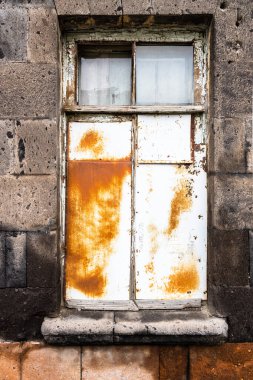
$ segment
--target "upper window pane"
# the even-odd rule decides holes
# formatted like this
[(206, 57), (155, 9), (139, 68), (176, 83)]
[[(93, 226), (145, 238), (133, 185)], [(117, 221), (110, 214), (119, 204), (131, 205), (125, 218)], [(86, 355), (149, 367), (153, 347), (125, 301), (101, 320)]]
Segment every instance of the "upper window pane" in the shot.
[(137, 46), (136, 53), (136, 103), (139, 105), (164, 104), (185, 104), (193, 102), (193, 46)]
[(79, 104), (84, 105), (129, 105), (131, 100), (131, 47), (127, 46), (87, 46), (80, 49), (79, 94)]

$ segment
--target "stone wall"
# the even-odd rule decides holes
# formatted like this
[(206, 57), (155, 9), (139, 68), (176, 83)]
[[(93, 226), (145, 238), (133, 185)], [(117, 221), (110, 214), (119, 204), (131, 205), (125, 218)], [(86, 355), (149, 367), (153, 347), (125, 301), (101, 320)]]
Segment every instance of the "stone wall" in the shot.
[(109, 379), (140, 380), (183, 380), (187, 379), (200, 380), (204, 379), (211, 380), (217, 379), (222, 380), (249, 380), (253, 378), (253, 345), (248, 343), (236, 344), (225, 344), (221, 346), (204, 347), (200, 346), (134, 346), (80, 347), (76, 346), (68, 347), (49, 346), (36, 342), (22, 343), (6, 343), (0, 344), (0, 378), (14, 380), (30, 380), (34, 379), (41, 380), (105, 380)]
[[(139, 2), (130, 0), (95, 1), (91, 0), (0, 0), (0, 69), (1, 75), (0, 98), (0, 281), (0, 334), (2, 339), (18, 341), (42, 338), (40, 328), (45, 316), (57, 315), (60, 307), (60, 283), (59, 256), (57, 246), (58, 214), (58, 189), (60, 93), (60, 28), (66, 28), (72, 17), (85, 18), (86, 26), (99, 15), (110, 23), (110, 15), (121, 17), (122, 24), (131, 22), (131, 17), (141, 15), (146, 18), (179, 17), (186, 22), (192, 19), (204, 20), (207, 15), (211, 21), (210, 101), (209, 110), (209, 163), (208, 168), (209, 186), (208, 306), (214, 315), (228, 317), (229, 342), (245, 342), (253, 340), (253, 235), (250, 231), (253, 227), (252, 184), (253, 185), (251, 84), (252, 72), (250, 51), (251, 17), (251, 2), (247, 0), (181, 0), (177, 1), (147, 0)], [(217, 362), (213, 358), (215, 348), (205, 348), (208, 359), (202, 359), (201, 350), (194, 348), (176, 348), (187, 358), (189, 353), (196, 362), (207, 361), (215, 370)], [(141, 352), (153, 352), (158, 369), (158, 355), (161, 363), (165, 351), (173, 357), (177, 351), (170, 348), (135, 348)], [(70, 352), (80, 369), (80, 348), (61, 348), (58, 355)], [(16, 356), (27, 357), (27, 349), (18, 344), (10, 347)], [(128, 355), (123, 347), (115, 349), (118, 355)], [(42, 348), (46, 352), (55, 352), (53, 348)], [(240, 350), (240, 346), (223, 346), (230, 347)], [(185, 367), (188, 359), (181, 359)], [(107, 352), (101, 348), (101, 357)], [(190, 362), (191, 371), (196, 371)]]

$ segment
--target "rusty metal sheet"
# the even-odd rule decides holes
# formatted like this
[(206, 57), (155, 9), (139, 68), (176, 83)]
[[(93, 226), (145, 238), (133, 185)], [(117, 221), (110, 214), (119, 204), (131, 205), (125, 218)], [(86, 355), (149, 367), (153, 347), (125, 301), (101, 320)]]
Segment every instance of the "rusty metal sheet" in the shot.
[(129, 161), (131, 153), (131, 133), (132, 123), (128, 121), (120, 122), (72, 122), (69, 126), (69, 160), (106, 160), (110, 161), (119, 160)]
[[(66, 262), (66, 300), (96, 300), (129, 300), (131, 234), (131, 138), (129, 138), (129, 129), (131, 137), (131, 129), (128, 122), (123, 123), (107, 124), (71, 123), (69, 130), (70, 148), (68, 156), (67, 179), (67, 205), (66, 238), (67, 249)], [(77, 148), (85, 135), (97, 132), (101, 135), (99, 140), (90, 138), (89, 144), (83, 144), (81, 152)], [(126, 139), (122, 138), (118, 145), (118, 131), (122, 129), (122, 136), (128, 135)], [(94, 154), (94, 147), (98, 149), (98, 153)]]
[(150, 299), (157, 300), (206, 298), (206, 233), (207, 223), (206, 174), (202, 167), (203, 152), (201, 151), (195, 154), (195, 163), (191, 165), (157, 165), (149, 164), (136, 166), (135, 218), (135, 254), (136, 276), (136, 299)]
[(185, 163), (191, 162), (191, 115), (157, 115), (153, 116), (149, 115), (140, 115), (138, 118), (138, 162), (140, 163), (144, 162), (161, 163)]

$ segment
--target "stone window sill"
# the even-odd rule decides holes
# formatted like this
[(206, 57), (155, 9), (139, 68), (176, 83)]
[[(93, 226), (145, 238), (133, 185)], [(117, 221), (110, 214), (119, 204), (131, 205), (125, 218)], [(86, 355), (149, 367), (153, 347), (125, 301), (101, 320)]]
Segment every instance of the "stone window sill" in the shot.
[(228, 328), (227, 324), (225, 319), (210, 315), (206, 309), (199, 311), (174, 311), (148, 310), (135, 312), (117, 311), (80, 311), (67, 309), (63, 309), (58, 317), (52, 318), (45, 318), (42, 327), (42, 333), (46, 342), (53, 344), (91, 344), (158, 343), (164, 343), (168, 344), (175, 343), (179, 344), (194, 343), (217, 344), (226, 341)]

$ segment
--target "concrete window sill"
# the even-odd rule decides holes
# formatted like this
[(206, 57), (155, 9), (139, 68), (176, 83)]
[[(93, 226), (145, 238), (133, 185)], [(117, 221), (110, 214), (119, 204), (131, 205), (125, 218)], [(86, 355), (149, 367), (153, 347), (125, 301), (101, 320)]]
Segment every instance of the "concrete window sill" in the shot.
[(131, 312), (113, 311), (79, 311), (63, 309), (58, 317), (45, 319), (42, 325), (42, 333), (46, 342), (53, 344), (101, 344), (148, 343), (176, 343), (180, 344), (189, 343), (195, 343), (216, 344), (226, 341), (228, 328), (227, 324), (225, 319), (212, 316), (208, 314), (207, 310), (195, 311), (160, 311), (160, 310)]

